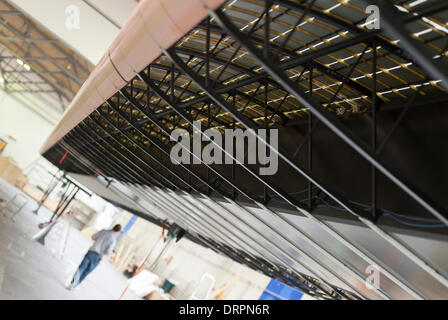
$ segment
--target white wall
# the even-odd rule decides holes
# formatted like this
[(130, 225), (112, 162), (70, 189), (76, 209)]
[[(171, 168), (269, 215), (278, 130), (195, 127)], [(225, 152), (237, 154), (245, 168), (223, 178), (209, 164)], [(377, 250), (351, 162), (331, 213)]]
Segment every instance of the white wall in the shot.
[[(173, 244), (163, 257), (154, 272), (163, 279), (168, 278), (179, 282), (178, 286), (174, 288), (172, 294), (179, 299), (187, 299), (194, 290), (203, 274), (208, 273), (214, 276), (216, 280), (215, 290), (219, 288), (226, 283), (231, 289), (224, 292), (223, 299), (238, 299), (257, 300), (271, 279), (264, 275), (235, 262), (230, 259), (183, 238), (178, 242)], [(126, 253), (128, 249), (136, 251), (136, 263), (140, 264), (153, 247), (147, 266), (151, 266), (154, 261), (163, 248), (164, 244), (160, 239), (161, 228), (144, 220), (139, 218), (131, 229), (127, 236), (123, 236), (117, 248), (119, 250), (120, 245), (124, 245), (121, 252)], [(115, 218), (115, 223), (120, 223), (124, 226), (131, 216), (122, 211)], [(168, 265), (166, 260), (173, 257)]]
[[(23, 169), (25, 168), (40, 156), (39, 149), (50, 134), (54, 126), (35, 112), (31, 110), (3, 91), (0, 91), (0, 137), (6, 140), (8, 144), (2, 156), (10, 157)], [(9, 135), (15, 138), (16, 143), (5, 138)]]

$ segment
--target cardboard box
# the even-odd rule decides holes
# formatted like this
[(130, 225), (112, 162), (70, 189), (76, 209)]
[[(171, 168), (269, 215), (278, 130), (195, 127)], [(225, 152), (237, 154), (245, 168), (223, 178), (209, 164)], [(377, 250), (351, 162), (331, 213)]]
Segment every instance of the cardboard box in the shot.
[(17, 181), (22, 174), (22, 173), (21, 169), (14, 164), (12, 162), (9, 158), (4, 157), (0, 157), (0, 177), (14, 185), (15, 185)]
[(3, 152), (3, 151), (5, 148), (7, 144), (7, 142), (3, 141), (5, 140), (0, 139), (0, 153)]
[(162, 293), (158, 290), (154, 290), (154, 291), (143, 298), (146, 300), (171, 300), (172, 298), (167, 294), (166, 293)]

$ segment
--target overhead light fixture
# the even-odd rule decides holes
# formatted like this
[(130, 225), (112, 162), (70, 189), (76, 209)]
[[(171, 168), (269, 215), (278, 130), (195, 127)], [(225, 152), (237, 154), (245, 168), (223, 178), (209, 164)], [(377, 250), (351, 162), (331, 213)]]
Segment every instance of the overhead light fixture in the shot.
[(409, 7), (413, 7), (418, 5), (427, 1), (428, 0), (417, 0), (407, 5), (411, 6)]
[(24, 63), (22, 60), (17, 58), (16, 61), (19, 65), (23, 65)]
[(28, 64), (24, 64), (23, 67), (28, 71), (30, 71), (31, 68), (30, 67)]

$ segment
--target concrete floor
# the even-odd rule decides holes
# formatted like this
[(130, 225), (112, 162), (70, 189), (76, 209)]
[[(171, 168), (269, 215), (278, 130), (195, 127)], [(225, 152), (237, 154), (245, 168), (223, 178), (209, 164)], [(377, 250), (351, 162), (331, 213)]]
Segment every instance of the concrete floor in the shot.
[[(71, 228), (62, 259), (58, 259), (64, 230), (64, 224), (56, 225), (45, 239), (45, 247), (31, 238), (39, 231), (38, 224), (49, 220), (51, 212), (42, 206), (38, 216), (32, 213), (38, 204), (32, 199), (27, 197), (28, 201), (25, 207), (15, 218), (15, 223), (10, 219), (12, 214), (8, 209), (0, 213), (0, 300), (22, 299), (41, 300), (59, 299), (64, 300), (92, 299), (99, 300), (117, 300), (126, 286), (126, 279), (105, 257), (100, 264), (77, 289), (70, 291), (65, 288), (92, 241), (85, 238), (78, 230)], [(10, 200), (17, 193), (23, 193), (0, 178), (0, 198)], [(127, 291), (123, 299), (140, 299), (131, 291)]]

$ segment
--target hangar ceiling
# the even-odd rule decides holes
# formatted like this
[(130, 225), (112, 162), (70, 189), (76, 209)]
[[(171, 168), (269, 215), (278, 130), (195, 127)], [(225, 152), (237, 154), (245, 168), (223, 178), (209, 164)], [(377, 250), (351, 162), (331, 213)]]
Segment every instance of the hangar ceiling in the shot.
[(32, 19), (24, 12), (20, 10), (9, 1), (4, 0), (0, 2), (0, 60), (1, 88), (9, 94), (21, 96), (25, 98), (34, 98), (31, 105), (37, 104), (34, 108), (40, 111), (41, 115), (54, 123), (58, 120), (93, 69), (93, 65), (55, 36), (46, 28)]

